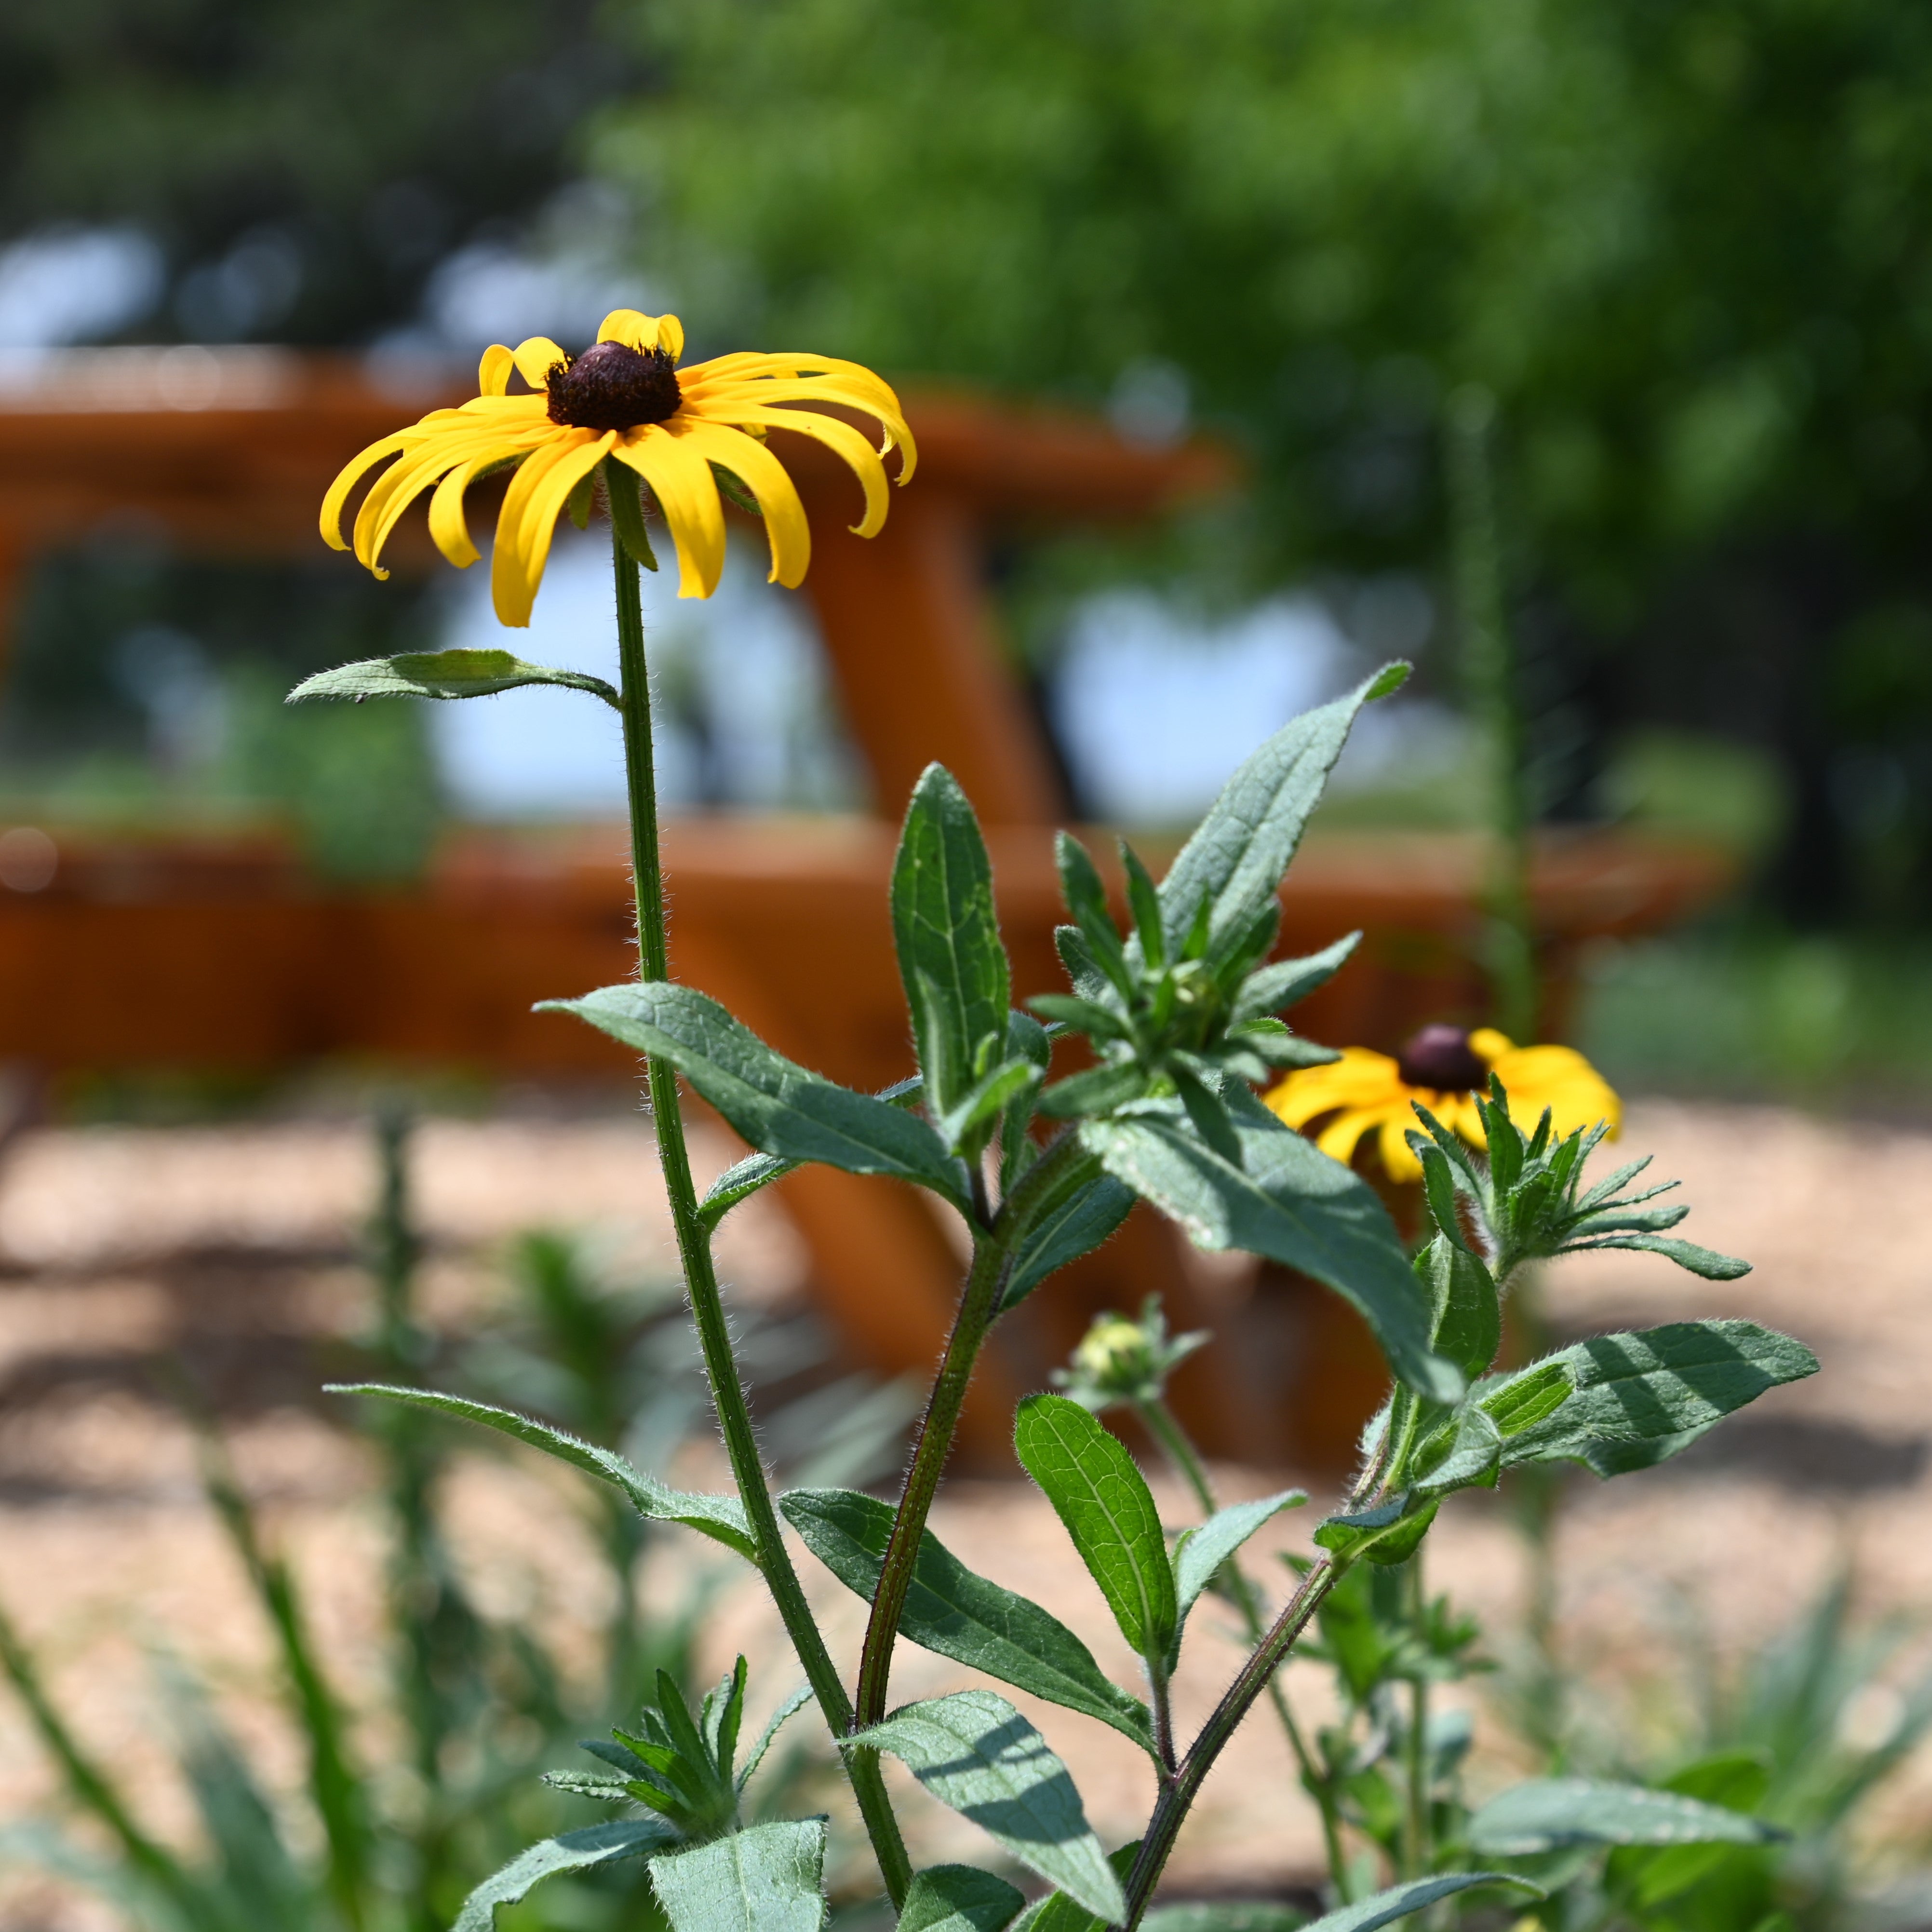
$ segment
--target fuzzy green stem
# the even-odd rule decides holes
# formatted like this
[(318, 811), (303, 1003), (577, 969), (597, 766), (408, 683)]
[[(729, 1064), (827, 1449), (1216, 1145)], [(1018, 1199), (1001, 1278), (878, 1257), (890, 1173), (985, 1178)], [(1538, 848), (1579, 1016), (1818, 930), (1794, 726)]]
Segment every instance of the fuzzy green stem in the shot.
[[(1268, 1694), (1292, 1750), (1305, 1789), (1317, 1804), (1323, 1831), (1324, 1852), (1339, 1903), (1351, 1902), (1351, 1888), (1341, 1838), (1340, 1816), (1331, 1780), (1323, 1774), (1304, 1738), (1277, 1674), (1268, 1679)], [(1220, 1506), (1198, 1451), (1162, 1396), (1133, 1405), (1136, 1414), (1193, 1494), (1204, 1516), (1212, 1516)], [(1259, 1645), (1264, 1630), (1261, 1594), (1235, 1559), (1231, 1557), (1220, 1573), (1228, 1585), (1250, 1644)]]
[[(1419, 1669), (1411, 1684), (1411, 1705), (1405, 1755), (1406, 1802), (1403, 1845), (1405, 1879), (1418, 1879), (1427, 1873), (1430, 1857), (1430, 1804), (1427, 1741), (1428, 1704), (1426, 1676)], [(1419, 1548), (1408, 1564), (1408, 1609), (1414, 1634), (1420, 1639), (1426, 1612), (1422, 1573), (1422, 1552)]]
[(892, 1651), (926, 1523), (947, 1459), (979, 1350), (1000, 1306), (1019, 1242), (1039, 1209), (1065, 1179), (1069, 1168), (1087, 1158), (1071, 1131), (1064, 1133), (1027, 1171), (986, 1233), (976, 1236), (973, 1258), (937, 1375), (914, 1441), (911, 1460), (882, 1564), (862, 1647), (856, 1689), (855, 1726), (861, 1729), (880, 1721), (886, 1714)]
[(1324, 1552), (1307, 1571), (1274, 1624), (1250, 1657), (1197, 1737), (1175, 1776), (1160, 1794), (1126, 1884), (1126, 1932), (1135, 1932), (1149, 1903), (1185, 1817), (1212, 1766), (1342, 1572)]
[[(736, 1485), (751, 1525), (763, 1576), (834, 1738), (842, 1738), (851, 1726), (851, 1706), (808, 1603), (784, 1540), (734, 1356), (710, 1245), (690, 1169), (674, 1068), (660, 1056), (648, 1057), (646, 1072), (662, 1170), (693, 1318)], [(668, 979), (668, 942), (658, 839), (644, 633), (638, 566), (613, 530), (627, 780), (641, 978), (648, 982)], [(903, 1902), (911, 1869), (874, 1754), (847, 1749), (842, 1754), (888, 1891), (896, 1909)], [(610, 488), (636, 490), (634, 478), (619, 466), (608, 464)]]

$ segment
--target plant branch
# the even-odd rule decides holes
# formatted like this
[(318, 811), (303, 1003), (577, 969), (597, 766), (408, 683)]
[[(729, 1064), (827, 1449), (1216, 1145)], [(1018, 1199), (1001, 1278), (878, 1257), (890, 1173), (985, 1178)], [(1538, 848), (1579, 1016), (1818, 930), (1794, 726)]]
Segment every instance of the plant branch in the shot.
[(892, 1650), (927, 1519), (950, 1452), (977, 1354), (1003, 1299), (1019, 1242), (1034, 1215), (1072, 1164), (1085, 1158), (1072, 1131), (1061, 1134), (1022, 1178), (985, 1235), (976, 1237), (973, 1258), (935, 1380), (914, 1440), (912, 1456), (875, 1589), (862, 1652), (856, 1688), (855, 1725), (862, 1729), (880, 1721), (886, 1714)]
[[(1340, 1816), (1330, 1780), (1323, 1774), (1302, 1733), (1277, 1672), (1268, 1679), (1268, 1695), (1286, 1735), (1304, 1785), (1317, 1805), (1322, 1825), (1324, 1852), (1339, 1903), (1350, 1903), (1351, 1889), (1341, 1839)], [(1219, 1504), (1198, 1451), (1163, 1396), (1133, 1405), (1136, 1414), (1192, 1491), (1204, 1516), (1214, 1515)], [(1236, 1559), (1231, 1557), (1220, 1573), (1241, 1620), (1244, 1635), (1251, 1645), (1259, 1645), (1264, 1631), (1262, 1595)]]
[[(646, 1059), (647, 1080), (662, 1170), (691, 1308), (736, 1485), (750, 1522), (762, 1573), (834, 1738), (842, 1738), (851, 1724), (851, 1705), (810, 1609), (782, 1535), (733, 1351), (706, 1230), (700, 1218), (685, 1140), (674, 1070), (661, 1057)], [(644, 628), (638, 569), (613, 530), (624, 732), (641, 980), (657, 982), (669, 978)], [(901, 1905), (910, 1879), (910, 1864), (885, 1790), (875, 1753), (844, 1748), (842, 1754), (893, 1906)], [(607, 464), (610, 488), (636, 490), (634, 478), (620, 465)]]

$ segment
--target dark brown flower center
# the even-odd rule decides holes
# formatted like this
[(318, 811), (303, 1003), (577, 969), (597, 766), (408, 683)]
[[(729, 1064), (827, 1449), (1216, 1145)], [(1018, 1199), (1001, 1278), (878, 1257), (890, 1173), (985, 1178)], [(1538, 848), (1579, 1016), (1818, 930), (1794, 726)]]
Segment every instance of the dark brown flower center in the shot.
[(549, 418), (555, 423), (603, 431), (626, 430), (640, 425), (664, 422), (681, 407), (681, 392), (673, 359), (661, 348), (644, 353), (613, 341), (598, 343), (572, 359), (552, 365), (546, 379)]
[(1436, 1023), (1422, 1027), (1402, 1048), (1397, 1062), (1400, 1079), (1408, 1086), (1442, 1092), (1469, 1091), (1486, 1086), (1490, 1069), (1470, 1046), (1468, 1031), (1450, 1025)]

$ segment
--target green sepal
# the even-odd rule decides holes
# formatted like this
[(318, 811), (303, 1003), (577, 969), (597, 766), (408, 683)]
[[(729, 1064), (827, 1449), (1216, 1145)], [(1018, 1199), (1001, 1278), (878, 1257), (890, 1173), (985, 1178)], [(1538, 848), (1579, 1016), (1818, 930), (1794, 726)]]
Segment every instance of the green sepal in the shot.
[(604, 479), (606, 497), (614, 530), (625, 551), (640, 567), (655, 572), (658, 568), (649, 538), (642, 506), (640, 478), (627, 464), (607, 456), (600, 466)]

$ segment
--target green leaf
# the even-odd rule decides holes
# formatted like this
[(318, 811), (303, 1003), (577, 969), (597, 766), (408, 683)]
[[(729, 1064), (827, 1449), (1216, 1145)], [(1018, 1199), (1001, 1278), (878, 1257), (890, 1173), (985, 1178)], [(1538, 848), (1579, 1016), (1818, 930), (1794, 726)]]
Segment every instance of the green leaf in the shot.
[[(1439, 1233), (1418, 1254), (1414, 1267), (1432, 1306), (1432, 1348), (1472, 1381), (1487, 1372), (1500, 1346), (1502, 1330), (1500, 1297), (1488, 1268), (1478, 1256)], [(1447, 1165), (1438, 1155), (1437, 1167), (1446, 1176)]]
[(1084, 1069), (1045, 1089), (1038, 1104), (1038, 1112), (1052, 1118), (1071, 1118), (1087, 1114), (1102, 1113), (1142, 1097), (1148, 1087), (1148, 1075), (1132, 1062), (1120, 1064), (1105, 1064)]
[(1298, 1932), (1307, 1923), (1306, 1915), (1289, 1906), (1269, 1900), (1216, 1900), (1192, 1902), (1156, 1908), (1143, 1916), (1142, 1932)]
[(1127, 966), (1124, 944), (1112, 918), (1106, 888), (1090, 855), (1079, 841), (1063, 830), (1056, 835), (1054, 850), (1063, 897), (1094, 966), (1120, 994), (1132, 997), (1135, 978)]
[(616, 1488), (648, 1519), (680, 1522), (717, 1540), (755, 1564), (756, 1546), (742, 1504), (736, 1498), (677, 1492), (639, 1472), (620, 1455), (534, 1419), (470, 1399), (418, 1388), (374, 1384), (325, 1384), (326, 1393), (375, 1398), (409, 1405), (486, 1426), (550, 1455)]
[(1727, 1319), (1675, 1324), (1586, 1339), (1547, 1359), (1567, 1372), (1575, 1391), (1548, 1419), (1509, 1435), (1503, 1454), (1505, 1466), (1563, 1459), (1578, 1461), (1604, 1477), (1645, 1466), (1676, 1452), (1724, 1416), (1742, 1408), (1770, 1389), (1816, 1372), (1817, 1360), (1801, 1342), (1747, 1320)]
[(1652, 1252), (1666, 1257), (1694, 1274), (1707, 1279), (1726, 1281), (1738, 1278), (1751, 1272), (1751, 1264), (1682, 1239), (1656, 1233), (1628, 1233), (1569, 1242), (1559, 1251), (1565, 1253), (1594, 1251), (1612, 1248)]
[(1552, 1414), (1570, 1399), (1574, 1387), (1568, 1366), (1561, 1359), (1546, 1361), (1481, 1384), (1480, 1400), (1505, 1441), (1526, 1432)]
[[(922, 1534), (899, 1628), (908, 1640), (1038, 1696), (1108, 1723), (1152, 1755), (1154, 1747), (1148, 1708), (1142, 1701), (1106, 1678), (1081, 1639), (1043, 1608), (969, 1570), (927, 1530)], [(830, 1489), (794, 1491), (781, 1498), (778, 1507), (814, 1553), (846, 1587), (869, 1601), (875, 1591), (896, 1512), (889, 1504), (855, 1491)]]
[(1464, 1387), (1459, 1371), (1429, 1350), (1430, 1310), (1386, 1209), (1366, 1183), (1238, 1092), (1229, 1095), (1244, 1162), (1238, 1169), (1171, 1122), (1151, 1117), (1118, 1118), (1082, 1125), (1082, 1143), (1112, 1173), (1180, 1224), (1195, 1245), (1211, 1252), (1233, 1248), (1258, 1254), (1316, 1277), (1344, 1296), (1366, 1319), (1398, 1378), (1435, 1401), (1455, 1402)]
[(1438, 1433), (1419, 1450), (1409, 1478), (1417, 1494), (1443, 1494), (1455, 1489), (1478, 1485), (1493, 1486), (1498, 1470), (1503, 1440), (1497, 1423), (1479, 1402), (1468, 1400), (1443, 1422)]
[(1442, 1874), (1390, 1888), (1309, 1921), (1304, 1932), (1376, 1932), (1374, 1929), (1432, 1905), (1441, 1899), (1465, 1890), (1485, 1885), (1512, 1887), (1540, 1897), (1542, 1888), (1526, 1879), (1507, 1873), (1478, 1872)]
[(1633, 1785), (1580, 1778), (1532, 1780), (1505, 1791), (1480, 1809), (1468, 1822), (1468, 1843), (1478, 1855), (1489, 1856), (1528, 1856), (1573, 1846), (1629, 1845), (1659, 1846), (1712, 1843), (1760, 1843), (1779, 1835), (1772, 1827), (1740, 1813), (1684, 1795)]
[(1018, 1244), (1001, 1306), (1002, 1312), (1012, 1308), (1054, 1272), (1100, 1245), (1120, 1227), (1137, 1198), (1131, 1188), (1103, 1171), (1078, 1178), (1076, 1184), (1051, 1197), (1028, 1227)]
[(1177, 1637), (1195, 1603), (1226, 1561), (1265, 1522), (1283, 1510), (1306, 1502), (1305, 1490), (1288, 1489), (1264, 1498), (1222, 1508), (1197, 1527), (1187, 1530), (1176, 1545), (1173, 1558), (1177, 1602)]
[(812, 1702), (813, 1693), (809, 1683), (800, 1684), (784, 1699), (770, 1717), (735, 1775), (734, 1789), (741, 1794), (763, 1760), (785, 1722)]
[(1001, 1062), (978, 1080), (958, 1105), (939, 1117), (937, 1125), (949, 1148), (976, 1152), (989, 1137), (992, 1125), (1004, 1109), (1023, 1095), (1036, 1090), (1041, 1080), (1040, 1069), (1028, 1058), (1018, 1057)]
[[(1055, 1891), (1035, 1902), (1016, 1924), (1012, 1932), (1108, 1932), (1109, 1920), (1085, 1907), (1064, 1891)], [(1125, 1886), (1139, 1851), (1141, 1841), (1136, 1840), (1118, 1848), (1108, 1856), (1108, 1862), (1118, 1881)]]
[(1121, 1888), (1088, 1822), (1071, 1777), (1039, 1733), (1006, 1700), (987, 1690), (970, 1690), (903, 1708), (852, 1739), (900, 1756), (931, 1795), (988, 1831), (1010, 1854), (1112, 1925), (1123, 1921), (1126, 1907)]
[(561, 1873), (579, 1870), (620, 1859), (648, 1855), (677, 1839), (676, 1829), (660, 1817), (650, 1816), (615, 1820), (561, 1834), (532, 1845), (469, 1893), (452, 1932), (490, 1932), (496, 1906), (520, 1901), (541, 1879)]
[(1232, 1020), (1235, 1023), (1276, 1014), (1305, 997), (1334, 976), (1351, 957), (1363, 936), (1358, 930), (1314, 955), (1275, 963), (1255, 971), (1243, 983), (1232, 1008)]
[(590, 692), (615, 708), (622, 708), (619, 693), (607, 681), (596, 677), (523, 661), (506, 650), (460, 649), (428, 653), (412, 653), (349, 663), (310, 676), (290, 693), (288, 703), (320, 699), (362, 700), (371, 697), (411, 697), (451, 700), (484, 696), (531, 685), (556, 686)]
[[(1640, 1908), (1647, 1909), (1699, 1884), (1726, 1861), (1752, 1855), (1730, 1844), (1721, 1843), (1655, 1848), (1629, 1846), (1613, 1850), (1606, 1867), (1606, 1888), (1629, 1892)], [(1733, 1751), (1716, 1753), (1694, 1763), (1661, 1783), (1659, 1788), (1738, 1812), (1753, 1812), (1763, 1802), (1768, 1781), (1766, 1757), (1756, 1751)]]
[(1124, 837), (1118, 841), (1118, 852), (1126, 877), (1128, 900), (1136, 932), (1146, 965), (1156, 973), (1166, 964), (1166, 945), (1158, 890), (1141, 859)]
[[(718, 1176), (698, 1204), (699, 1217), (708, 1230), (715, 1228), (730, 1209), (766, 1186), (796, 1170), (801, 1161), (756, 1152), (736, 1162)], [(874, 1098), (908, 1109), (922, 1097), (923, 1080), (916, 1075), (880, 1089)]]
[(1340, 1561), (1352, 1563), (1363, 1558), (1384, 1565), (1403, 1562), (1413, 1553), (1432, 1523), (1440, 1499), (1431, 1500), (1418, 1509), (1413, 1507), (1413, 1499), (1406, 1492), (1370, 1509), (1332, 1516), (1318, 1525), (1312, 1537), (1316, 1544), (1333, 1552)]
[(675, 1932), (818, 1932), (827, 1911), (822, 1880), (826, 1830), (824, 1818), (766, 1823), (734, 1831), (700, 1846), (652, 1857), (649, 1867), (652, 1885)]
[(1163, 921), (1171, 952), (1184, 952), (1186, 936), (1204, 903), (1208, 909), (1207, 957), (1216, 957), (1224, 947), (1244, 937), (1276, 892), (1360, 705), (1385, 686), (1387, 668), (1346, 697), (1292, 720), (1263, 744), (1237, 771), (1178, 855), (1159, 888)]
[(638, 1050), (668, 1059), (746, 1141), (764, 1152), (798, 1161), (817, 1161), (853, 1173), (889, 1175), (931, 1188), (970, 1214), (962, 1171), (931, 1126), (885, 1101), (838, 1086), (784, 1058), (761, 1041), (716, 1001), (686, 985), (630, 983), (603, 988), (578, 999), (542, 1002), (537, 1010), (568, 1011)]
[(928, 765), (912, 792), (896, 856), (891, 885), (891, 906), (898, 960), (932, 1112), (944, 1116), (959, 1106), (1004, 1044), (1010, 1001), (1010, 971), (996, 918), (990, 864), (976, 818), (962, 789), (944, 766)]
[(1004, 1879), (974, 1867), (944, 1864), (915, 1872), (898, 1917), (897, 1932), (1003, 1932), (1024, 1906), (1024, 1895)]
[(1124, 1446), (1083, 1407), (1063, 1396), (1040, 1393), (1024, 1399), (1016, 1414), (1015, 1441), (1018, 1459), (1053, 1505), (1129, 1644), (1144, 1658), (1164, 1660), (1175, 1637), (1178, 1618), (1174, 1576), (1154, 1501), (1143, 1476)]

